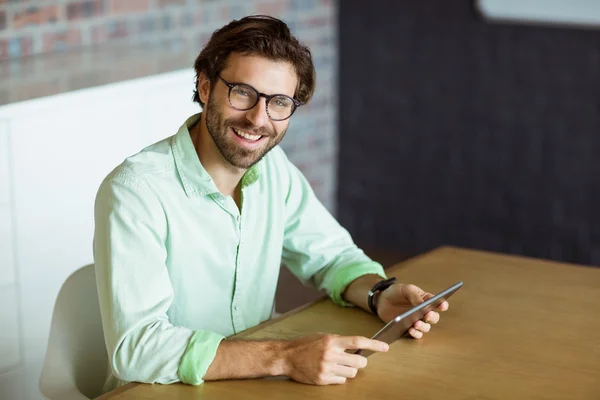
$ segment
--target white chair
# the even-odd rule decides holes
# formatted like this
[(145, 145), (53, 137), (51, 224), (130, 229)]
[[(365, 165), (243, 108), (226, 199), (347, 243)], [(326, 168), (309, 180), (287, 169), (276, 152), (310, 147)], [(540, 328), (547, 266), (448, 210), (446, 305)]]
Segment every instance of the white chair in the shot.
[(94, 266), (88, 265), (74, 272), (63, 284), (56, 299), (52, 318), (47, 350), (39, 384), (40, 392), (46, 400), (85, 400), (99, 396), (107, 374), (108, 359), (104, 339), (97, 293)]

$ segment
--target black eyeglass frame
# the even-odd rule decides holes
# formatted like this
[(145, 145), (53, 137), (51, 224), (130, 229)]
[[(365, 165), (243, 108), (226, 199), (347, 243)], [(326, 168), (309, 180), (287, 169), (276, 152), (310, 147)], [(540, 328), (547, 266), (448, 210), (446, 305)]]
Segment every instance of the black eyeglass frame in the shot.
[[(229, 82), (223, 78), (219, 73), (217, 76), (229, 89), (228, 96), (228, 100), (231, 106), (237, 110), (242, 111), (247, 111), (251, 109), (256, 106), (259, 102), (261, 97), (264, 97), (266, 100), (266, 112), (270, 119), (277, 122), (287, 120), (293, 115), (297, 108), (303, 105), (300, 101), (289, 96), (284, 94), (278, 94), (268, 95), (260, 92), (250, 85), (244, 83), (234, 82)], [(230, 96), (233, 87), (242, 85), (251, 89), (257, 94), (256, 98), (256, 102), (251, 106), (247, 108), (243, 109), (236, 107), (232, 104)], [(289, 116), (285, 118), (281, 119), (273, 119), (269, 113), (268, 105), (271, 99), (281, 96), (291, 99), (293, 103), (293, 107), (291, 112)]]

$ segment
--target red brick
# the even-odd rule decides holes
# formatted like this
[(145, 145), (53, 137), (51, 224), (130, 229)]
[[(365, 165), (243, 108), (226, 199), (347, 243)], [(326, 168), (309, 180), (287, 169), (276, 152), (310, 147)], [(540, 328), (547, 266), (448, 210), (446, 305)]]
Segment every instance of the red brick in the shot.
[(66, 16), (68, 20), (73, 20), (86, 19), (91, 18), (95, 16), (100, 16), (104, 14), (104, 5), (103, 0), (86, 0), (82, 1), (74, 1), (67, 4), (66, 9)]
[(326, 26), (330, 25), (330, 18), (329, 18), (325, 16), (319, 16), (317, 17), (311, 17), (304, 20), (300, 22), (300, 26), (303, 28), (313, 27), (317, 27)]
[[(65, 50), (69, 50), (78, 47), (81, 43), (81, 35), (79, 29), (71, 29), (71, 30), (56, 32), (51, 32), (44, 34), (43, 39), (43, 52), (51, 52)], [(58, 47), (57, 44), (61, 44)]]
[(100, 16), (105, 15), (105, 5), (104, 0), (94, 0), (94, 16)]
[(320, 179), (310, 179), (309, 181), (309, 185), (310, 185), (314, 192), (319, 193), (321, 192), (324, 186), (323, 181)]
[(286, 10), (287, 6), (286, 2), (280, 1), (265, 1), (257, 4), (256, 9), (257, 14), (262, 14), (267, 15), (278, 16), (282, 14)]
[(150, 7), (149, 0), (108, 0), (108, 6), (107, 15), (113, 15), (131, 13), (143, 11), (148, 11)]
[(202, 10), (197, 10), (194, 15), (194, 22), (197, 24), (201, 23), (203, 20), (203, 15)]
[(199, 38), (198, 42), (196, 43), (200, 45), (203, 46), (210, 40), (212, 34), (211, 33), (203, 32), (198, 36)]
[(97, 44), (102, 43), (106, 41), (107, 35), (105, 27), (103, 25), (99, 25), (92, 28), (92, 32), (91, 36), (93, 44)]
[(220, 9), (219, 16), (221, 20), (227, 21), (231, 20), (231, 7), (229, 6), (222, 6)]
[(8, 59), (8, 40), (6, 39), (0, 39), (0, 60), (4, 60)]
[(25, 56), (32, 55), (33, 53), (33, 41), (31, 37), (23, 37), (21, 41), (21, 56)]
[(107, 38), (110, 39), (114, 39), (121, 38), (125, 37), (129, 35), (129, 32), (126, 21), (115, 21), (115, 22), (108, 27), (107, 26), (106, 32), (107, 30)]
[(59, 6), (47, 6), (43, 7), (31, 7), (14, 15), (12, 22), (12, 28), (19, 29), (25, 26), (36, 25), (40, 25), (58, 21), (59, 17)]

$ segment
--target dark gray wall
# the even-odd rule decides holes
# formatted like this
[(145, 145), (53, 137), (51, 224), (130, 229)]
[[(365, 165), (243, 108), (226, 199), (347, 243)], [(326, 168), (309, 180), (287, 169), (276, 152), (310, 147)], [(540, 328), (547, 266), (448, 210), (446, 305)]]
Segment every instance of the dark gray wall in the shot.
[(600, 48), (600, 31), (487, 23), (475, 11), (472, 1), (412, 0), (344, 0), (340, 2), (340, 132), (338, 216), (358, 243), (415, 254), (445, 244), (449, 244), (574, 262), (600, 265)]

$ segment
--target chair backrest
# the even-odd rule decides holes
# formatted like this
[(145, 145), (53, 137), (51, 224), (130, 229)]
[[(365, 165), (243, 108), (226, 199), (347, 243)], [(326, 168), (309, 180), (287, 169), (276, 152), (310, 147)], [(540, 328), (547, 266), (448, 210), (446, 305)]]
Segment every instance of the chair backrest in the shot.
[(55, 303), (51, 324), (50, 333), (46, 355), (40, 379), (40, 390), (45, 399), (56, 400), (79, 399), (94, 398), (100, 395), (106, 377), (108, 360), (103, 333), (96, 286), (94, 266), (88, 265), (76, 271), (65, 281), (60, 290)]

